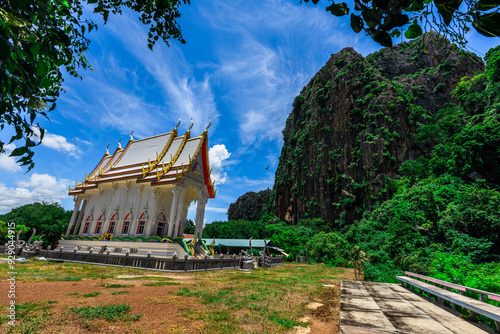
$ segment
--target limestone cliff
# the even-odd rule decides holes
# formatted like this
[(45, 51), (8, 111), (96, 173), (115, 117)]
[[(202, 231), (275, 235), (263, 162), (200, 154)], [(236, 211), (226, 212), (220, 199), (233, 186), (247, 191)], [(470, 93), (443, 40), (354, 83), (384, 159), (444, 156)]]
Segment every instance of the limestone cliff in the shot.
[(258, 192), (260, 193), (249, 192), (239, 197), (236, 203), (231, 203), (228, 212), (228, 220), (237, 220), (241, 219), (245, 220), (254, 221), (259, 220), (262, 214), (265, 213), (267, 207), (272, 193), (270, 189), (269, 189)]
[(450, 94), (462, 77), (476, 73), (484, 68), (482, 60), (473, 54), (461, 50), (432, 32), (414, 41), (383, 49), (365, 58), (351, 48), (346, 48), (331, 57), (327, 63), (313, 78), (295, 99), (283, 133), (284, 143), (275, 177), (275, 185), (273, 191), (273, 208), (279, 218), (295, 224), (302, 218), (317, 217), (336, 228), (360, 218), (364, 210), (370, 210), (376, 202), (387, 199), (393, 192), (387, 178), (395, 178), (402, 163), (422, 155), (422, 150), (415, 142), (415, 131), (419, 124), (426, 124), (430, 118), (452, 101)]

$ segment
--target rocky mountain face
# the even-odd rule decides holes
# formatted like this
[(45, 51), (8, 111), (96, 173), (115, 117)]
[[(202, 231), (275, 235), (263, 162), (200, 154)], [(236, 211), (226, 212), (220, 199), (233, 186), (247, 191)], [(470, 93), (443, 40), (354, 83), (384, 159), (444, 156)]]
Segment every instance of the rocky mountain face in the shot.
[[(346, 48), (331, 57), (327, 63), (311, 80), (295, 99), (283, 133), (284, 143), (275, 177), (275, 185), (273, 191), (273, 209), (279, 218), (294, 224), (303, 218), (316, 217), (337, 228), (360, 218), (363, 212), (372, 208), (375, 203), (390, 197), (393, 191), (390, 180), (397, 177), (399, 168), (404, 161), (417, 158), (423, 154), (423, 148), (416, 143), (415, 132), (419, 125), (430, 123), (439, 110), (454, 103), (450, 94), (462, 77), (475, 74), (484, 68), (482, 60), (473, 54), (460, 50), (433, 32), (415, 40), (384, 49), (364, 57), (351, 48)], [(242, 209), (230, 206), (231, 217), (243, 217)]]
[(270, 189), (268, 189), (258, 192), (260, 193), (249, 192), (239, 197), (236, 203), (231, 203), (228, 212), (228, 220), (238, 220), (242, 219), (245, 220), (254, 221), (259, 220), (263, 213), (265, 213), (268, 205), (271, 198), (272, 192)]

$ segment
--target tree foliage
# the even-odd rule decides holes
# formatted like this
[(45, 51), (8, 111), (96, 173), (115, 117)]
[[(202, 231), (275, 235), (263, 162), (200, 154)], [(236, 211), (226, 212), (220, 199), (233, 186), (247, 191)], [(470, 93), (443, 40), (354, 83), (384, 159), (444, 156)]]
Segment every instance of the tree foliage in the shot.
[[(59, 239), (60, 239), (61, 234), (65, 233), (71, 217), (72, 211), (66, 211), (57, 203), (48, 203), (44, 202), (40, 203), (35, 203), (29, 204), (13, 209), (8, 213), (0, 216), (0, 220), (10, 223), (13, 222), (18, 226), (24, 225), (31, 229), (36, 227), (37, 235), (43, 234), (44, 246), (50, 245)], [(23, 235), (26, 240), (32, 233), (31, 230)]]
[[(325, 10), (336, 16), (346, 16), (350, 14), (350, 26), (357, 33), (364, 31), (378, 43), (384, 46), (392, 46), (393, 39), (399, 37), (404, 33), (405, 38), (412, 39), (418, 37), (424, 32), (433, 30), (448, 37), (451, 41), (463, 46), (467, 43), (465, 35), (472, 27), (482, 35), (490, 37), (500, 36), (500, 1), (494, 0), (411, 0), (385, 1), (354, 0), (354, 5), (351, 9), (345, 2), (333, 1)], [(306, 2), (312, 1), (316, 5), (320, 0), (302, 0)]]
[[(89, 68), (90, 64), (85, 56), (85, 52), (89, 47), (90, 41), (87, 37), (90, 32), (97, 29), (97, 25), (83, 12), (91, 8), (94, 14), (101, 16), (106, 24), (109, 14), (121, 14), (124, 8), (129, 8), (139, 14), (138, 18), (144, 24), (149, 26), (148, 45), (151, 50), (159, 38), (168, 44), (172, 38), (184, 43), (177, 20), (180, 16), (179, 8), (181, 4), (189, 3), (189, 0), (154, 1), (150, 0), (10, 0), (2, 3), (0, 11), (0, 131), (6, 126), (12, 127), (15, 133), (10, 139), (9, 143), (19, 140), (24, 140), (24, 145), (15, 149), (10, 155), (21, 158), (17, 161), (28, 166), (29, 171), (34, 165), (32, 148), (42, 141), (44, 132), (36, 122), (37, 116), (47, 117), (47, 111), (53, 110), (62, 87), (63, 78), (61, 69), (65, 69), (71, 76), (80, 77), (77, 70)], [(40, 128), (40, 138), (36, 139), (34, 127)], [(0, 153), (4, 153), (4, 142), (0, 141)]]

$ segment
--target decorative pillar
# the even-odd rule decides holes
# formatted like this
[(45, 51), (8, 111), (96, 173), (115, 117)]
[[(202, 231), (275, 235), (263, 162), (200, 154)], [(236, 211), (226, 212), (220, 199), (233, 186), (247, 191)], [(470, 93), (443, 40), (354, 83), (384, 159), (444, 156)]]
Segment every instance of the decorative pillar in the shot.
[(142, 205), (143, 191), (139, 185), (137, 189), (139, 195), (137, 203), (139, 203), (139, 205), (135, 206), (133, 214), (133, 219), (130, 224), (129, 233), (128, 235), (133, 236), (135, 237), (138, 226), (140, 217), (142, 214), (142, 208), (141, 203)]
[(179, 196), (176, 216), (175, 223), (173, 229), (174, 229), (173, 233), (172, 238), (174, 238), (178, 237), (179, 229), (180, 224), (182, 219), (184, 207), (184, 199), (186, 188), (182, 187), (181, 186)]
[(190, 208), (191, 201), (188, 201), (186, 207), (185, 205), (185, 209), (183, 212), (179, 233), (179, 235), (183, 235), (183, 234), (185, 230), (187, 215), (189, 206)]
[[(107, 208), (105, 215), (105, 220), (102, 225), (102, 232), (104, 233), (108, 231), (109, 225), (111, 221), (112, 216), (118, 211), (118, 207), (115, 206), (117, 199), (117, 185), (115, 182), (112, 187), (113, 191), (113, 195), (112, 195), (110, 203), (109, 208)], [(113, 210), (114, 207), (116, 207), (114, 211)]]
[(158, 209), (160, 205), (160, 199), (164, 190), (165, 189), (158, 188), (154, 188), (156, 189), (152, 192), (153, 200), (153, 206), (150, 210), (151, 214), (150, 214), (148, 222), (145, 228), (145, 237), (149, 237), (153, 234), (155, 226), (158, 221), (159, 210)]
[(196, 241), (200, 239), (202, 235), (203, 226), (204, 222), (204, 217), (205, 207), (207, 199), (202, 190), (200, 189), (198, 193), (198, 198), (196, 214), (195, 227), (195, 235), (194, 237)]
[(79, 232), (81, 224), (81, 223), (85, 215), (85, 211), (87, 203), (87, 199), (83, 199), (83, 203), (81, 208), (80, 211), (78, 218), (76, 222), (75, 227), (73, 231), (73, 235), (77, 235), (81, 233)]
[(76, 215), (82, 200), (82, 198), (81, 197), (77, 197), (75, 196), (73, 200), (74, 200), (75, 203), (74, 210), (71, 217), (66, 233), (66, 236), (67, 238), (70, 234), (71, 229), (73, 226), (75, 222)]
[(173, 197), (170, 212), (169, 225), (168, 229), (167, 236), (172, 237), (173, 230), (173, 226), (175, 222), (176, 215), (179, 196), (179, 187), (175, 185), (172, 191), (173, 193)]

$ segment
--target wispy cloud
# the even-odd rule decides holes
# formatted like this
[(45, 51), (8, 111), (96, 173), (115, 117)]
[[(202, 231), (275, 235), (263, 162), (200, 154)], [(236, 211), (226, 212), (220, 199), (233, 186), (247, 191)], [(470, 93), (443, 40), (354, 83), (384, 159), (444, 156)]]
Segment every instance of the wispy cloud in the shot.
[(56, 177), (46, 174), (39, 174), (35, 173), (31, 175), (29, 180), (16, 182), (18, 186), (17, 188), (9, 187), (0, 182), (0, 212), (7, 212), (14, 208), (27, 204), (35, 202), (48, 201), (46, 202), (57, 201), (59, 202), (67, 197), (67, 188), (70, 182), (69, 180), (63, 179), (57, 179)]
[(358, 42), (359, 37), (350, 29), (340, 29), (345, 23), (324, 10), (322, 6), (309, 6), (285, 0), (272, 0), (257, 4), (252, 2), (240, 1), (219, 0), (206, 5), (200, 12), (209, 27), (226, 38), (219, 38), (215, 50), (220, 67), (213, 73), (220, 78), (222, 84), (227, 90), (233, 113), (238, 122), (240, 137), (243, 145), (258, 146), (267, 140), (280, 142), (283, 128), (294, 98), (308, 81), (326, 62), (332, 53), (340, 51), (343, 46), (348, 45), (368, 49), (374, 45), (368, 41), (362, 44)]
[(14, 173), (22, 170), (21, 166), (17, 163), (15, 157), (10, 157), (11, 152), (17, 147), (13, 144), (6, 144), (8, 145), (4, 145), (5, 153), (0, 153), (0, 170), (3, 170), (9, 173)]
[(182, 121), (188, 124), (190, 119), (196, 120), (192, 133), (201, 133), (208, 124), (208, 117), (212, 118), (212, 127), (216, 127), (219, 115), (210, 83), (210, 77), (208, 73), (200, 75), (195, 74), (193, 68), (197, 66), (186, 61), (182, 49), (173, 43), (169, 48), (159, 42), (152, 53), (145, 44), (147, 30), (135, 22), (131, 16), (123, 15), (120, 19), (120, 25), (115, 25), (110, 29), (115, 38), (123, 43), (129, 53), (133, 55), (150, 76), (149, 81), (139, 80), (140, 90), (159, 90), (164, 96), (164, 100), (169, 108), (164, 113), (164, 117), (173, 123), (180, 116)]

